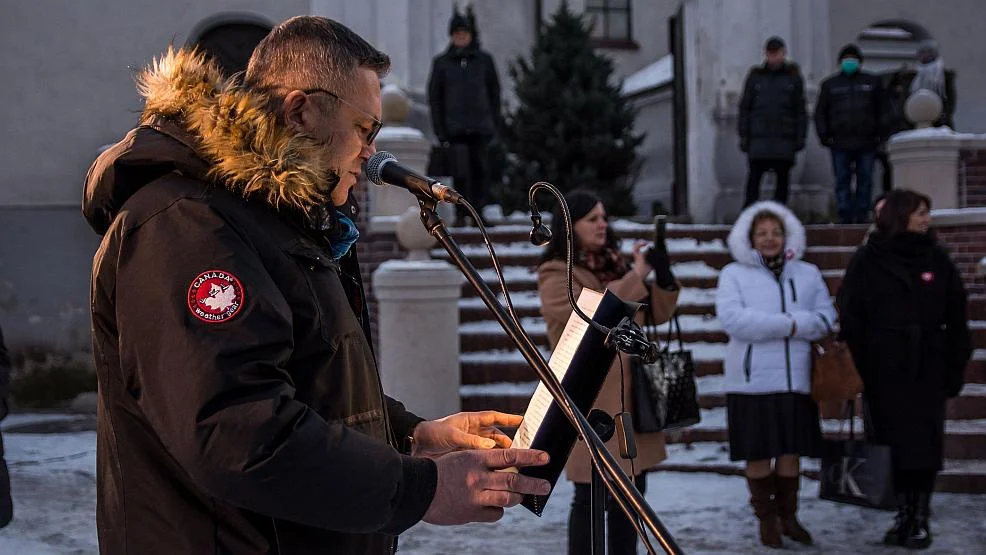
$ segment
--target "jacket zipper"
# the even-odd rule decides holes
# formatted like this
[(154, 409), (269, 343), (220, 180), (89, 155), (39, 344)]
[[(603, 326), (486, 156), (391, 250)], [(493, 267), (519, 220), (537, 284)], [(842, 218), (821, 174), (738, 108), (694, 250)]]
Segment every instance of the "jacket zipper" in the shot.
[(744, 369), (745, 373), (746, 382), (749, 383), (751, 379), (752, 350), (752, 343), (748, 345), (745, 357)]
[(797, 294), (795, 284), (793, 280), (793, 278), (789, 278), (789, 283), (791, 288), (792, 296), (792, 300), (795, 304), (796, 303), (798, 302), (797, 298)]
[[(387, 400), (385, 393), (382, 386), (382, 379), (379, 372), (379, 368), (376, 368), (377, 388), (380, 398), (384, 422), (385, 433), (388, 443), (400, 452), (400, 444), (393, 431), (391, 425)], [(361, 298), (364, 294), (358, 280), (353, 276), (342, 270), (340, 265), (339, 275), (344, 276), (352, 282), (354, 287), (360, 291), (361, 299), (361, 303), (366, 302), (365, 298)], [(362, 328), (362, 309), (356, 319), (360, 322)], [(396, 542), (393, 547), (396, 551)], [(375, 353), (373, 353), (375, 363)]]
[[(785, 336), (784, 341), (785, 356), (786, 366), (786, 373), (788, 389), (789, 391), (793, 391), (791, 371), (790, 355), (789, 342), (789, 338)], [(783, 289), (783, 281), (779, 277), (778, 282), (780, 292), (782, 313), (786, 313), (786, 301)]]

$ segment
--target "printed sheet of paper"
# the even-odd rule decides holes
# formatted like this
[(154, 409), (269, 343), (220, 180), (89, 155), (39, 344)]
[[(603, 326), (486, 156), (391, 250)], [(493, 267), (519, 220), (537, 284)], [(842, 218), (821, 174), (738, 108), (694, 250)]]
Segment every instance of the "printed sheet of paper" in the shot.
[[(549, 361), (549, 366), (553, 374), (561, 381), (567, 372), (574, 356), (589, 326), (581, 317), (573, 311)], [(523, 422), (517, 430), (513, 439), (513, 447), (523, 449), (530, 447), (554, 400), (548, 389), (542, 381), (538, 386), (525, 413)], [(592, 318), (603, 297), (602, 293), (584, 287), (577, 301), (577, 305), (588, 317)]]

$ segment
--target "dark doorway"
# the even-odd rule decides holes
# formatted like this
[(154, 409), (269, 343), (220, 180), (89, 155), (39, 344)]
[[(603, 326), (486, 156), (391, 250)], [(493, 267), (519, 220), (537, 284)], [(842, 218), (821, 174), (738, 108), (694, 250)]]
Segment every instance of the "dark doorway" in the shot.
[(672, 186), (672, 208), (674, 215), (688, 215), (688, 156), (687, 143), (688, 131), (687, 102), (685, 80), (685, 47), (683, 13), (683, 8), (679, 8), (675, 15), (669, 19), (669, 48), (673, 58), (673, 79), (672, 83), (673, 105), (673, 150), (674, 180)]
[(203, 33), (196, 44), (208, 55), (216, 59), (224, 75), (229, 76), (239, 72), (245, 71), (250, 57), (255, 47), (269, 32), (270, 28), (258, 24), (248, 23), (229, 23), (215, 26)]

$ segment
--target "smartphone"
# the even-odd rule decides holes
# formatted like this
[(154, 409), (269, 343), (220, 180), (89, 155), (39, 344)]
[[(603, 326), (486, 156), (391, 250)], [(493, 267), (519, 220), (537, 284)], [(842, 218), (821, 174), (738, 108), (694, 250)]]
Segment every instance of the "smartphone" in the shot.
[(664, 242), (666, 235), (666, 229), (667, 215), (658, 215), (654, 217), (654, 245), (659, 244)]

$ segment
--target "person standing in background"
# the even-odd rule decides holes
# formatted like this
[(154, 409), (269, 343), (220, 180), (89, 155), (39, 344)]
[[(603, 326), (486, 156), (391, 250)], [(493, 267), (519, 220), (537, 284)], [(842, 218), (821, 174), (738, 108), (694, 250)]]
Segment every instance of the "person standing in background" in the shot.
[(959, 395), (963, 386), (965, 368), (972, 352), (967, 312), (967, 296), (960, 271), (929, 229), (931, 199), (909, 190), (896, 190), (887, 195), (877, 211), (876, 229), (850, 260), (838, 296), (842, 332), (864, 384), (867, 441), (890, 446), (898, 513), (883, 539), (884, 544), (926, 549), (931, 543), (930, 502), (937, 475), (943, 464), (947, 400)]
[[(494, 60), (491, 55), (480, 48), (475, 20), (471, 12), (466, 17), (456, 10), (449, 23), (450, 44), (447, 50), (433, 60), (428, 83), (428, 93), (433, 129), (438, 140), (444, 146), (464, 146), (468, 153), (468, 164), (452, 163), (450, 168), (455, 186), (477, 209), (481, 209), (488, 201), (489, 145), (498, 136), (501, 125), (501, 91)], [(461, 217), (467, 215), (462, 207), (457, 207)]]
[[(862, 71), (863, 56), (859, 48), (853, 43), (842, 48), (839, 54), (840, 71), (822, 81), (814, 116), (818, 137), (822, 144), (830, 148), (836, 183), (835, 193), (839, 218), (842, 224), (863, 223), (869, 218), (872, 192), (872, 175), (878, 147), (884, 138), (883, 114), (884, 96), (880, 78), (871, 73)], [(856, 188), (854, 193), (852, 186), (853, 173), (856, 179)]]
[(729, 339), (724, 360), (724, 389), (726, 396), (730, 460), (746, 462), (745, 473), (751, 495), (750, 502), (759, 521), (760, 543), (773, 549), (782, 547), (782, 534), (802, 544), (812, 544), (813, 538), (797, 519), (798, 493), (800, 486), (800, 457), (819, 457), (822, 438), (818, 407), (810, 395), (811, 342), (823, 338), (835, 325), (836, 313), (822, 274), (816, 266), (800, 259), (806, 250), (806, 230), (792, 211), (768, 200), (748, 207), (738, 218), (726, 240), (734, 261), (724, 267), (719, 276), (716, 293), (716, 315)]
[(946, 70), (944, 61), (940, 54), (940, 48), (938, 42), (932, 39), (926, 39), (920, 43), (916, 54), (917, 60), (914, 77), (910, 84), (909, 90), (911, 94), (921, 90), (927, 90), (938, 95), (942, 102), (942, 114), (933, 125), (937, 127), (947, 126), (954, 129), (955, 92), (954, 83), (954, 72)]
[(789, 189), (789, 176), (797, 153), (804, 148), (807, 129), (807, 120), (804, 96), (804, 81), (798, 65), (785, 59), (786, 49), (783, 40), (778, 37), (771, 37), (765, 44), (765, 59), (764, 64), (752, 67), (746, 78), (740, 109), (738, 129), (741, 149), (748, 157), (749, 169), (744, 202), (745, 208), (758, 200), (762, 175), (768, 171), (774, 171), (776, 178), (775, 201), (786, 205)]
[[(663, 241), (659, 241), (647, 251), (642, 241), (634, 244), (631, 264), (627, 264), (614, 231), (608, 224), (607, 212), (599, 197), (590, 191), (576, 190), (565, 195), (572, 221), (574, 246), (573, 293), (577, 299), (584, 287), (598, 291), (609, 290), (624, 300), (648, 302), (653, 323), (664, 323), (673, 315), (680, 292), (680, 285), (672, 274), (669, 254)], [(569, 248), (562, 213), (556, 208), (552, 224), (552, 239), (547, 247), (537, 270), (538, 290), (551, 348), (557, 346), (572, 311), (568, 295), (566, 254)], [(575, 492), (570, 512), (568, 531), (568, 555), (587, 555), (591, 550), (591, 460), (584, 442), (575, 446), (566, 466), (566, 475), (574, 484)], [(631, 366), (628, 354), (617, 354), (593, 406), (613, 416), (632, 405), (631, 380), (621, 374)], [(638, 455), (632, 462), (621, 458), (617, 459), (626, 473), (633, 474), (636, 487), (643, 494), (646, 489), (646, 471), (666, 458), (664, 433), (635, 433)], [(611, 555), (635, 555), (638, 541), (633, 525), (612, 498), (607, 497), (607, 552)], [(605, 444), (613, 455), (619, 454), (618, 440), (615, 436)], [(645, 320), (643, 313), (637, 315), (639, 324)]]

